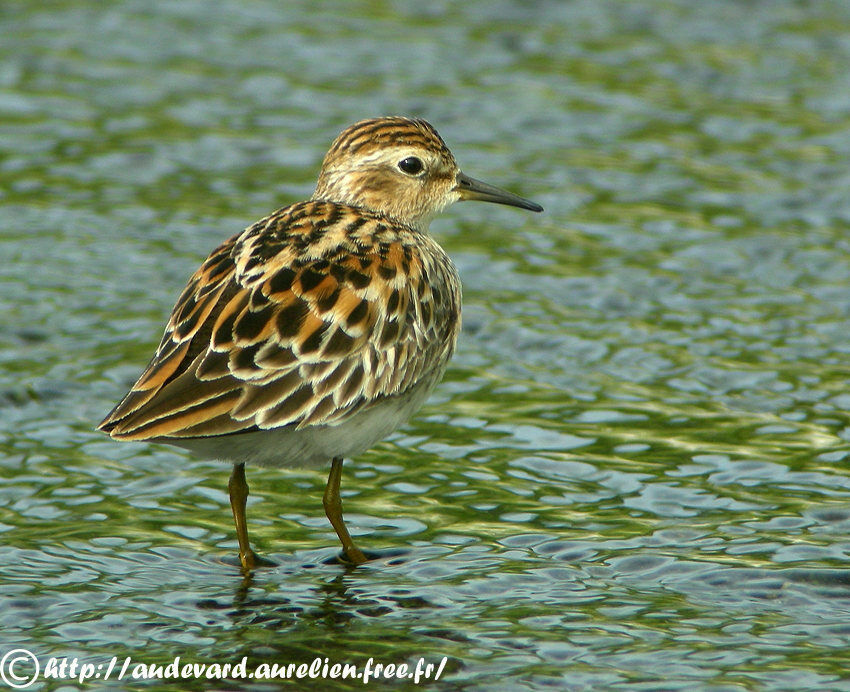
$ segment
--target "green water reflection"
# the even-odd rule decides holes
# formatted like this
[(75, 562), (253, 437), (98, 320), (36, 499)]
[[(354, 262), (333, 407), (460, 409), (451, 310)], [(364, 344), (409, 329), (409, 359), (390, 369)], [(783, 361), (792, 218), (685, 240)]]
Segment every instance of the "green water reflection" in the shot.
[[(441, 683), (446, 689), (850, 689), (850, 492), (848, 407), (850, 84), (850, 11), (845, 3), (640, 2), (292, 3), (103, 3), (58, 1), (42, 4), (11, 2), (0, 8), (0, 292), (0, 644), (28, 648), (40, 657), (77, 656), (99, 664), (116, 655), (164, 665), (178, 655), (189, 661), (303, 662), (319, 656), (358, 663), (449, 658)], [(547, 214), (529, 217), (481, 205), (460, 205), (432, 225), (464, 279), (464, 329), (458, 354), (435, 396), (409, 426), (346, 467), (343, 486), (347, 520), (358, 543), (385, 556), (353, 572), (334, 563), (337, 541), (321, 510), (323, 472), (251, 470), (250, 524), (258, 549), (279, 563), (244, 584), (232, 564), (235, 545), (226, 491), (228, 468), (160, 447), (112, 443), (91, 430), (149, 358), (167, 314), (188, 275), (217, 243), (278, 206), (309, 195), (321, 157), (333, 136), (350, 121), (383, 113), (419, 114), (436, 124), (466, 171), (541, 202)]]

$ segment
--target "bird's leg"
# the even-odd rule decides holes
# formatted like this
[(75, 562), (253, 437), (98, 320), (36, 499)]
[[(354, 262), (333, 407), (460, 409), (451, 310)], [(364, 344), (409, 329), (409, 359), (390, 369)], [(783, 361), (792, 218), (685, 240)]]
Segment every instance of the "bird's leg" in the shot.
[(340, 483), (343, 461), (342, 457), (333, 458), (327, 485), (323, 497), (323, 505), (327, 516), (335, 530), (342, 544), (344, 553), (350, 561), (357, 565), (364, 563), (367, 559), (361, 550), (356, 547), (345, 525), (342, 514), (342, 505), (340, 495)]
[(258, 558), (250, 547), (247, 530), (246, 511), (246, 504), (249, 491), (245, 476), (244, 463), (234, 464), (228, 485), (229, 495), (236, 527), (239, 550), (239, 557), (244, 572), (252, 571), (258, 563)]

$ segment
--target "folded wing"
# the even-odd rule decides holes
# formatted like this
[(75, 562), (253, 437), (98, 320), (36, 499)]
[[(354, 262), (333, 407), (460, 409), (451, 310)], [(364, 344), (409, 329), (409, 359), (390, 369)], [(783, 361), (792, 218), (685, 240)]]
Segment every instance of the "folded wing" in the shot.
[[(98, 427), (118, 439), (192, 438), (287, 426), (332, 425), (385, 397), (401, 394), (445, 363), (453, 351), (459, 327), (459, 283), (451, 262), (442, 251), (425, 255), (416, 248), (433, 241), (410, 228), (400, 227), (381, 216), (326, 202), (306, 202), (279, 210), (217, 248), (193, 276), (177, 301), (155, 356), (131, 390)], [(435, 286), (452, 286), (452, 292), (438, 290)]]

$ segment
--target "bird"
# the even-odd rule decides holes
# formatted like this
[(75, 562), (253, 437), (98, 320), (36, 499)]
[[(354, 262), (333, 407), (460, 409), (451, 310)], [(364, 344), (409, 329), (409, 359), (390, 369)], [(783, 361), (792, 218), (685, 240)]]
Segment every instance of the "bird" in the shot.
[(451, 203), (474, 199), (540, 212), (541, 205), (463, 174), (437, 129), (423, 119), (388, 115), (358, 122), (341, 131), (325, 155), (312, 198), (280, 208), (218, 246), (191, 277), (176, 302), (154, 356), (129, 391), (96, 428), (116, 440), (166, 443), (203, 457), (233, 463), (228, 489), (243, 574), (270, 563), (253, 552), (248, 538), (246, 464), (282, 468), (331, 466), (323, 498), (324, 510), (342, 545), (341, 561), (356, 566), (368, 560), (353, 541), (344, 523), (340, 490), (343, 459), (358, 456), (404, 423), (423, 403), (443, 375), (456, 346), (461, 324), (461, 282), (452, 260), (428, 232), (431, 219)]

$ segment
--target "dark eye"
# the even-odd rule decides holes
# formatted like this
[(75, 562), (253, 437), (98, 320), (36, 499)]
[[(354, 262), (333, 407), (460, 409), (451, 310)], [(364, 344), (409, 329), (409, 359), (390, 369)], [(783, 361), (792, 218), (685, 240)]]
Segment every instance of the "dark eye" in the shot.
[(398, 168), (403, 172), (409, 175), (416, 175), (422, 172), (424, 168), (422, 161), (416, 157), (408, 157), (398, 162)]

